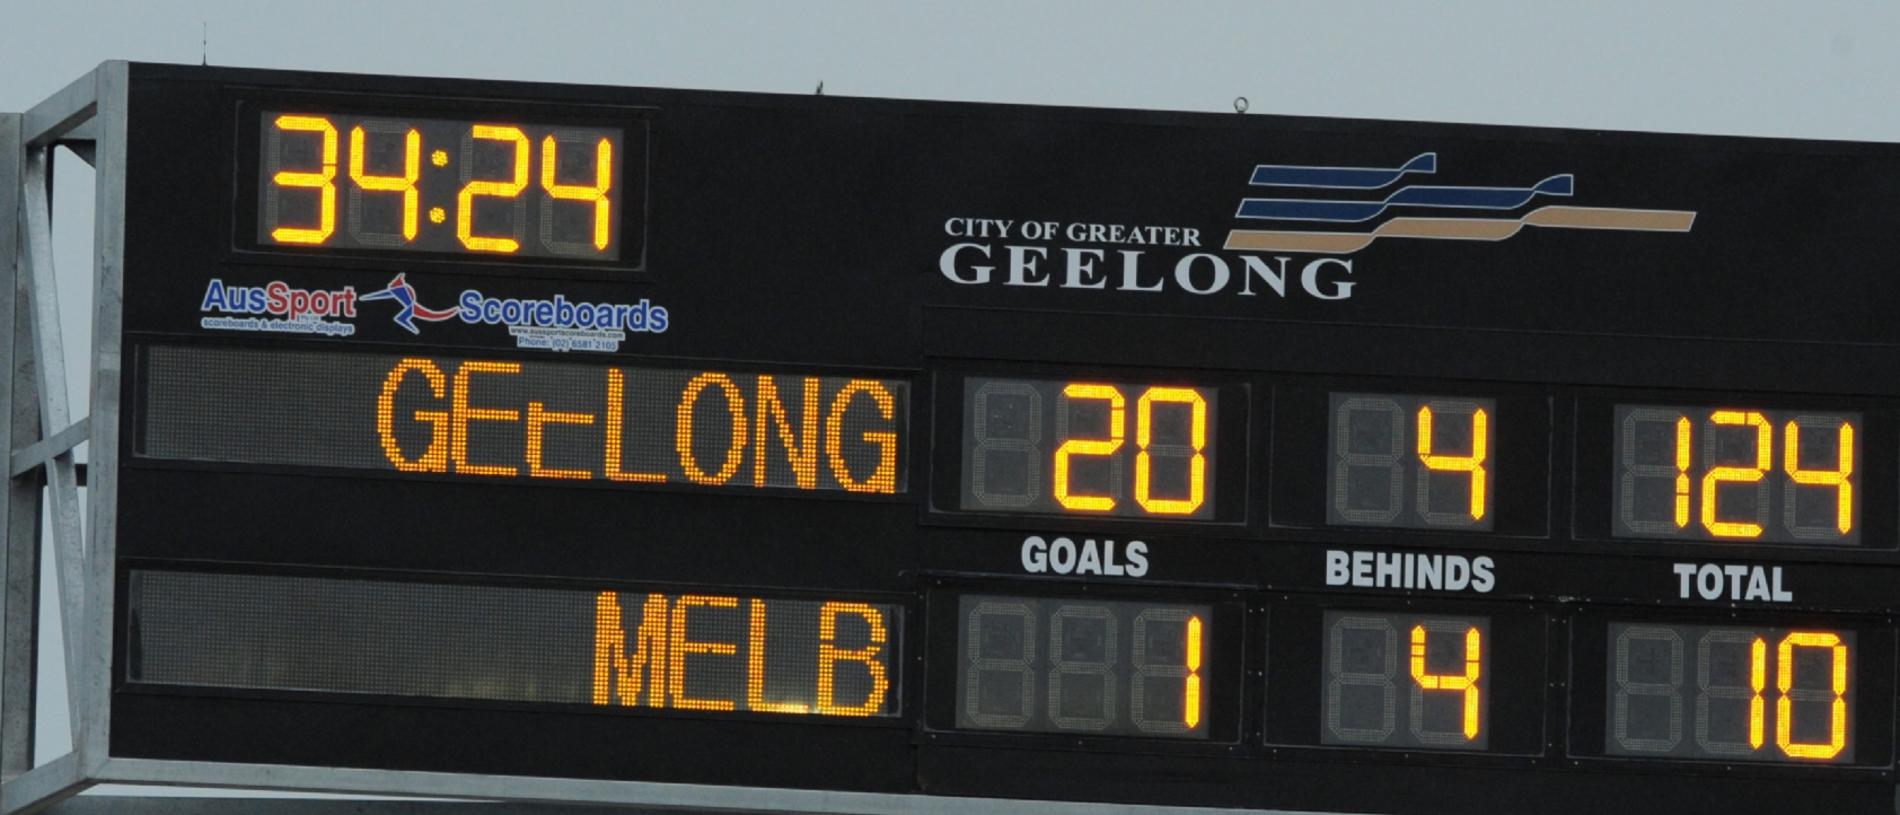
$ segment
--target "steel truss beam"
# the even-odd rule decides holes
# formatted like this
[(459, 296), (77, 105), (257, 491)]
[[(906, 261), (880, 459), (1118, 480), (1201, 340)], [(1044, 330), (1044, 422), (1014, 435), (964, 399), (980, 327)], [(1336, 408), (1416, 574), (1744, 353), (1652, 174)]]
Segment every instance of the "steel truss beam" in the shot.
[[(106, 292), (92, 321), (93, 337), (108, 328), (115, 339), (95, 349), (90, 393), (97, 395), (103, 379), (116, 390), (119, 214), (122, 208), (126, 65), (108, 62), (22, 114), (0, 114), (0, 336), (8, 340), (0, 355), (7, 365), (0, 379), (0, 417), (5, 417), (7, 491), (0, 508), (0, 584), (5, 594), (0, 600), (0, 813), (30, 813), (88, 788), (105, 759), (105, 708), (108, 685), (110, 562), (102, 559), (111, 547), (85, 540), (74, 448), (83, 442), (100, 440), (88, 418), (73, 422), (52, 245), (51, 184), (55, 148), (65, 146), (89, 162), (115, 161), (122, 166), (97, 172), (98, 220), (95, 241), (95, 291)], [(73, 752), (46, 762), (36, 761), (33, 748), (40, 720), (36, 719), (41, 557), (50, 544), (56, 574)], [(111, 376), (97, 373), (109, 361)]]

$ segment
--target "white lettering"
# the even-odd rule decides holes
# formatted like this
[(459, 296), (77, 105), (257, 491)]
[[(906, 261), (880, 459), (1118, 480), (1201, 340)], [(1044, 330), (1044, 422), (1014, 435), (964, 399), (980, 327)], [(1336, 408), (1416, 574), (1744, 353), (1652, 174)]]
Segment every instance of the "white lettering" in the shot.
[(1782, 586), (1784, 567), (1769, 567), (1757, 565), (1674, 563), (1671, 571), (1678, 579), (1678, 595), (1682, 600), (1697, 597), (1706, 600), (1792, 602), (1795, 595)]
[(1107, 279), (1106, 273), (1096, 268), (1095, 263), (1105, 258), (1104, 250), (1098, 249), (1072, 248), (1064, 248), (1066, 274), (1062, 287), (1077, 288), (1102, 289), (1106, 287)]
[(1011, 246), (1005, 247), (1009, 257), (1009, 276), (1004, 284), (1016, 286), (1048, 286), (1049, 274), (1038, 267), (1040, 260), (1046, 258), (1048, 251), (1046, 247)]
[(1325, 583), (1329, 586), (1344, 586), (1350, 581), (1350, 558), (1346, 552), (1338, 550), (1329, 550), (1326, 554), (1326, 572)]
[(1254, 292), (1252, 285), (1253, 278), (1257, 277), (1278, 296), (1284, 298), (1286, 294), (1286, 265), (1292, 259), (1288, 257), (1277, 257), (1272, 259), (1279, 262), (1279, 268), (1269, 266), (1266, 259), (1255, 256), (1242, 256), (1243, 268), (1241, 295), (1252, 296)]
[(1026, 573), (1039, 574), (1047, 571), (1047, 543), (1040, 536), (1030, 536), (1024, 540), (1021, 552), (1021, 558), (1023, 567)]
[(1301, 277), (1302, 286), (1308, 294), (1318, 299), (1331, 300), (1340, 300), (1349, 298), (1355, 283), (1350, 281), (1338, 280), (1331, 281), (1328, 289), (1322, 290), (1319, 271), (1324, 267), (1330, 265), (1341, 267), (1346, 275), (1352, 273), (1351, 261), (1337, 258), (1321, 258), (1308, 263), (1304, 268)]
[[(1210, 295), (1223, 290), (1228, 284), (1230, 277), (1230, 271), (1225, 260), (1219, 256), (1205, 253), (1197, 253), (1184, 256), (1175, 266), (1175, 280), (1181, 289), (1199, 295)], [(1212, 279), (1205, 288), (1195, 285), (1194, 268), (1198, 259), (1206, 259), (1213, 273)]]
[(1494, 564), (1493, 559), (1487, 556), (1479, 556), (1472, 561), (1472, 588), (1481, 593), (1489, 593), (1495, 587), (1495, 580), (1493, 572)]
[(1084, 574), (1100, 574), (1102, 570), (1101, 555), (1095, 540), (1085, 540), (1080, 552), (1080, 557), (1077, 567), (1077, 573)]
[(1715, 564), (1707, 564), (1700, 567), (1697, 577), (1698, 581), (1697, 589), (1703, 600), (1721, 600), (1723, 585), (1723, 572), (1720, 566)]
[(1146, 576), (1148, 570), (1147, 551), (1147, 545), (1141, 541), (1132, 541), (1127, 545), (1126, 558), (1128, 562), (1127, 572), (1129, 576), (1138, 578)]
[(1679, 578), (1679, 595), (1681, 599), (1689, 599), (1691, 595), (1691, 583), (1696, 571), (1696, 565), (1692, 563), (1675, 563), (1672, 570)]
[(974, 249), (985, 260), (990, 259), (990, 249), (985, 245), (973, 243), (959, 243), (948, 247), (941, 256), (939, 265), (940, 271), (945, 277), (953, 282), (969, 285), (989, 283), (995, 267), (986, 265), (973, 265), (968, 267), (969, 276), (960, 273), (957, 262), (959, 253), (967, 249)]
[(1143, 253), (1137, 250), (1119, 250), (1122, 257), (1122, 280), (1118, 290), (1131, 291), (1156, 292), (1162, 291), (1164, 287), (1163, 279), (1157, 277), (1152, 286), (1142, 286), (1139, 278), (1141, 257)]
[(1076, 547), (1073, 541), (1065, 537), (1058, 537), (1051, 542), (1049, 552), (1051, 565), (1056, 573), (1066, 575), (1072, 573), (1077, 559)]

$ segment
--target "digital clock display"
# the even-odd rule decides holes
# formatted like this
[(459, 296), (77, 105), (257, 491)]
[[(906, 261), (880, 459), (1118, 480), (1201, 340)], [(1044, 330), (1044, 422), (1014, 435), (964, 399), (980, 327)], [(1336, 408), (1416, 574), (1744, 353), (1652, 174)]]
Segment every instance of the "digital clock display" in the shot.
[[(576, 261), (613, 261), (638, 255), (639, 246), (625, 247), (621, 226), (627, 215), (626, 165), (644, 168), (644, 130), (611, 127), (538, 124), (506, 121), (397, 118), (287, 111), (261, 112), (256, 240), (265, 247), (318, 247), (357, 250), (421, 252)], [(629, 143), (630, 131), (640, 142)]]

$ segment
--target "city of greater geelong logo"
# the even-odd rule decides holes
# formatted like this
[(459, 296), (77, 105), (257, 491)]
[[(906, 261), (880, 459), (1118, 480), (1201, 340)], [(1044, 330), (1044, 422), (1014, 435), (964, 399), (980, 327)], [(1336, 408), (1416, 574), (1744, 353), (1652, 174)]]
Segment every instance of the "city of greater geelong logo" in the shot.
[[(1354, 253), (1382, 238), (1402, 238), (1499, 242), (1514, 236), (1525, 227), (1661, 232), (1689, 232), (1696, 214), (1692, 211), (1546, 205), (1516, 217), (1437, 217), (1399, 216), (1378, 220), (1399, 207), (1511, 212), (1544, 197), (1571, 198), (1577, 182), (1572, 174), (1558, 174), (1526, 187), (1406, 185), (1381, 197), (1366, 200), (1296, 197), (1243, 198), (1236, 219), (1334, 224), (1377, 224), (1371, 228), (1335, 230), (1233, 229), (1224, 244), (1227, 250), (1344, 255)], [(1432, 175), (1437, 173), (1437, 155), (1428, 151), (1394, 168), (1262, 164), (1255, 167), (1249, 181), (1254, 186), (1376, 192), (1384, 190), (1413, 174)]]
[(993, 217), (998, 213), (960, 213), (943, 221), (943, 233), (951, 240), (938, 255), (937, 270), (946, 281), (967, 287), (984, 285), (1285, 299), (1301, 297), (1325, 301), (1350, 300), (1360, 281), (1357, 253), (1380, 240), (1414, 239), (1496, 243), (1531, 228), (1686, 234), (1695, 222), (1695, 211), (1547, 204), (1580, 196), (1581, 183), (1573, 173), (1552, 174), (1524, 186), (1400, 184), (1409, 179), (1438, 174), (1438, 154), (1426, 151), (1395, 167), (1262, 164), (1253, 166), (1247, 181), (1267, 194), (1245, 197), (1232, 217), (1239, 222), (1218, 245), (1220, 232), (1178, 224), (1053, 220)]
[(471, 288), (462, 292), (455, 308), (430, 308), (405, 274), (398, 274), (380, 289), (359, 296), (353, 287), (331, 290), (300, 289), (278, 280), (259, 287), (232, 286), (215, 277), (209, 282), (201, 306), (203, 329), (312, 334), (346, 337), (355, 333), (356, 303), (386, 301), (397, 307), (389, 319), (413, 336), (423, 333), (419, 323), (455, 321), (474, 326), (505, 326), (518, 347), (563, 351), (617, 351), (628, 333), (665, 333), (672, 318), (667, 308), (643, 299), (635, 303), (597, 303), (573, 301), (558, 293), (547, 299), (497, 298)]

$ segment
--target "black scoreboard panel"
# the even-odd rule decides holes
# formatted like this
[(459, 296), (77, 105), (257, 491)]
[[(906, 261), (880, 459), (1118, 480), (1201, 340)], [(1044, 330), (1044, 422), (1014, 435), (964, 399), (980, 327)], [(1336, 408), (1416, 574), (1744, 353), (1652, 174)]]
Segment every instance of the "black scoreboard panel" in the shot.
[(139, 66), (131, 68), (112, 755), (138, 758), (1092, 802), (1387, 812), (1892, 811), (1900, 667), (1900, 338), (1893, 330), (1900, 151), (1888, 146), (1265, 117), (1083, 110)]

